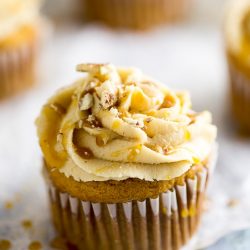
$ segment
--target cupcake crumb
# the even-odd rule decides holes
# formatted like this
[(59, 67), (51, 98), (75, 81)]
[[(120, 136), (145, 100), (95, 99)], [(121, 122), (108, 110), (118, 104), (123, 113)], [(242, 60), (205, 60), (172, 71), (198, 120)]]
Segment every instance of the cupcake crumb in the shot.
[(13, 208), (14, 207), (14, 203), (11, 201), (6, 201), (4, 205), (5, 209), (9, 210)]
[(30, 220), (23, 220), (21, 223), (22, 227), (27, 230), (32, 228), (32, 221)]
[(34, 241), (30, 243), (28, 247), (28, 250), (41, 250), (42, 248), (42, 244), (38, 241)]
[(4, 239), (0, 239), (0, 250), (7, 250), (11, 249), (12, 244), (11, 243), (9, 240)]
[(212, 203), (210, 199), (207, 197), (205, 197), (202, 208), (204, 212), (209, 211), (211, 207)]
[(235, 199), (231, 199), (227, 202), (227, 206), (230, 208), (236, 207), (239, 203), (239, 200)]
[(70, 243), (67, 242), (66, 239), (59, 236), (57, 237), (56, 237), (50, 242), (50, 246), (55, 249), (62, 250), (77, 250), (78, 248), (74, 245)]
[(55, 237), (50, 243), (50, 245), (51, 247), (59, 250), (59, 249), (62, 250), (68, 250), (68, 245), (65, 239), (61, 237)]

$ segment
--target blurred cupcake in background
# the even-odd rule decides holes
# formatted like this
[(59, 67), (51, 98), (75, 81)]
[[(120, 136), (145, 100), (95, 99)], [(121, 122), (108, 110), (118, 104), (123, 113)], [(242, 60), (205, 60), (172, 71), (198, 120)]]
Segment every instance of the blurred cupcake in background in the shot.
[(76, 67), (79, 71), (87, 73), (87, 75), (53, 95), (43, 107), (40, 115), (37, 120), (38, 134), (44, 158), (44, 175), (48, 185), (53, 220), (59, 234), (78, 249), (86, 250), (95, 249), (132, 249), (177, 250), (187, 243), (197, 229), (202, 211), (203, 201), (209, 177), (214, 165), (216, 156), (216, 128), (211, 122), (211, 114), (207, 111), (197, 113), (192, 110), (190, 98), (187, 92), (174, 91), (142, 74), (139, 70), (128, 68), (117, 68), (110, 64), (83, 64)]
[(184, 17), (187, 13), (188, 8), (190, 5), (192, 0), (85, 0), (85, 10), (87, 15), (89, 19), (101, 21), (111, 26), (116, 27), (124, 28), (141, 29), (147, 29), (159, 25), (166, 23), (172, 23), (178, 21)]
[(232, 109), (235, 115), (236, 120), (244, 131), (250, 131), (250, 0), (234, 0), (228, 7), (228, 11), (226, 20), (225, 25), (225, 36), (227, 59), (229, 68), (231, 87), (231, 93)]
[(37, 51), (38, 35), (39, 31), (40, 19), (39, 11), (41, 3), (41, 0), (1, 0), (0, 3), (0, 99), (10, 96), (25, 89), (33, 84), (35, 79), (35, 66)]

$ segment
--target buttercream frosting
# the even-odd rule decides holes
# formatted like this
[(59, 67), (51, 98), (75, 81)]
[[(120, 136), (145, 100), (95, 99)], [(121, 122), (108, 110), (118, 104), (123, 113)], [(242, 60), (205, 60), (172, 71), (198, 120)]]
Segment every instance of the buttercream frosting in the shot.
[(37, 21), (39, 18), (39, 11), (41, 3), (41, 0), (1, 0), (0, 3), (0, 39), (5, 37), (11, 34), (17, 30), (21, 27), (25, 25), (34, 25)]
[(77, 181), (92, 181), (121, 180), (129, 178), (137, 178), (149, 181), (158, 180), (169, 180), (179, 176), (188, 171), (193, 164), (204, 162), (210, 154), (216, 138), (216, 127), (211, 124), (211, 114), (207, 111), (197, 113), (192, 110), (190, 98), (188, 92), (174, 91), (142, 74), (141, 70), (130, 68), (117, 68), (111, 64), (82, 64), (77, 66), (78, 71), (84, 72), (88, 75), (56, 93), (44, 106), (37, 120), (38, 134), (46, 163), (53, 169), (57, 169), (68, 177), (72, 177)]

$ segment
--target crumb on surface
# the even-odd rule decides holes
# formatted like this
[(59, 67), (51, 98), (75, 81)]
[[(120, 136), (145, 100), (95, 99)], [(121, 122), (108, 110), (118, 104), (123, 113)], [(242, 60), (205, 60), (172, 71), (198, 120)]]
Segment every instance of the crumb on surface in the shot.
[(68, 242), (62, 237), (58, 236), (58, 237), (53, 238), (50, 244), (51, 247), (55, 249), (62, 250), (77, 250), (78, 248), (74, 245)]
[(229, 199), (227, 203), (227, 206), (231, 208), (232, 208), (238, 205), (239, 204), (239, 200), (235, 199)]
[(21, 224), (24, 229), (28, 229), (32, 228), (32, 221), (27, 219), (28, 220), (25, 220), (21, 221)]
[(42, 244), (38, 241), (34, 241), (30, 243), (28, 247), (28, 250), (41, 250), (42, 248)]
[(205, 197), (204, 200), (202, 208), (203, 211), (205, 212), (210, 210), (212, 204), (211, 200), (207, 197)]
[(14, 203), (11, 201), (6, 201), (4, 205), (5, 209), (9, 210), (13, 208), (14, 207)]
[(51, 241), (50, 246), (56, 249), (64, 250), (68, 250), (67, 245), (67, 244), (66, 240), (61, 237), (56, 237)]
[(0, 239), (0, 250), (10, 250), (12, 245), (11, 246), (11, 242), (8, 240), (4, 239)]

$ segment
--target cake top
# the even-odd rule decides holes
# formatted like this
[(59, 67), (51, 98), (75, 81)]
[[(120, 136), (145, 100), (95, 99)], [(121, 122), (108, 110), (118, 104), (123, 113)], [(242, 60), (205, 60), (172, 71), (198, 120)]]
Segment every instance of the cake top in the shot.
[(225, 24), (225, 32), (228, 50), (233, 54), (241, 58), (241, 60), (250, 63), (250, 0), (235, 0), (230, 2), (227, 10)]
[(179, 176), (188, 171), (193, 164), (201, 164), (205, 163), (211, 152), (216, 136), (216, 127), (211, 124), (211, 116), (209, 112), (196, 113), (191, 108), (190, 96), (187, 92), (174, 91), (142, 74), (141, 70), (130, 68), (117, 68), (111, 64), (81, 64), (77, 66), (77, 71), (88, 73), (85, 77), (56, 93), (44, 106), (37, 120), (38, 134), (46, 163), (52, 169), (56, 168), (67, 176), (71, 176), (78, 181), (92, 181), (121, 180), (129, 178), (137, 178), (149, 181), (158, 180), (168, 180)]
[(1, 0), (0, 3), (0, 40), (5, 38), (22, 27), (22, 26), (29, 25), (33, 25), (35, 24), (39, 16), (39, 11), (41, 4), (42, 0)]

